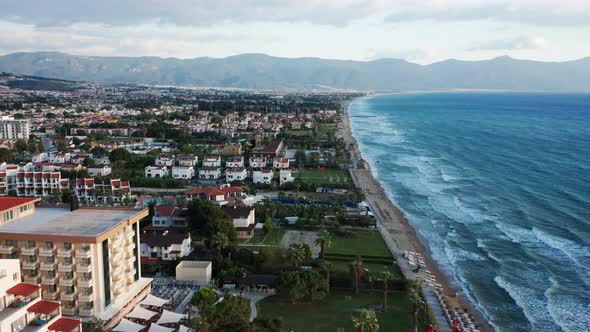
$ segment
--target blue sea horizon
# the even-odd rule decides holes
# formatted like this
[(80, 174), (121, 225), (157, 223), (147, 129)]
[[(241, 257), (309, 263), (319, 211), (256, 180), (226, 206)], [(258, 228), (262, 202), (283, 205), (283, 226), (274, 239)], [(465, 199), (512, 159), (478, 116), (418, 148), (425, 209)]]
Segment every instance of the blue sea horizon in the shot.
[(505, 93), (495, 92), (456, 92), (452, 93), (421, 93), (386, 95), (355, 100), (349, 108), (352, 130), (363, 156), (371, 165), (373, 172), (389, 196), (402, 210), (435, 260), (452, 282), (463, 291), (499, 331), (584, 331), (590, 323), (590, 94)]

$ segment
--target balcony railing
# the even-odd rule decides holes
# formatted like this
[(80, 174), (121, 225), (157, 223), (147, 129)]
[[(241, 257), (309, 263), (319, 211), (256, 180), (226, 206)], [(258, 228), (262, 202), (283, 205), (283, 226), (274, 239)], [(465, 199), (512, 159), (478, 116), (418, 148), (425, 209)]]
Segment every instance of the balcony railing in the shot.
[(10, 254), (14, 252), (14, 246), (13, 246), (4, 245), (0, 246), (0, 254)]
[(27, 248), (21, 248), (20, 251), (21, 255), (31, 256), (36, 255), (38, 251), (38, 247), (31, 247)]
[(33, 262), (30, 262), (26, 261), (21, 263), (21, 266), (23, 270), (34, 270), (38, 268), (39, 264), (37, 261)]
[(77, 284), (77, 286), (82, 287), (92, 287), (93, 283), (93, 280), (91, 279), (78, 279)]
[(57, 277), (51, 277), (45, 276), (47, 277), (43, 277), (41, 283), (43, 285), (55, 285), (57, 283), (58, 279)]
[(58, 296), (58, 292), (57, 291), (51, 292), (47, 291), (43, 293), (43, 297), (44, 299), (53, 300), (57, 300)]
[(77, 312), (76, 307), (62, 307), (61, 310), (62, 314), (68, 316), (75, 316)]
[(54, 271), (56, 267), (57, 264), (54, 262), (52, 263), (41, 263), (40, 266), (40, 270), (45, 271)]
[(92, 266), (89, 264), (77, 264), (76, 267), (76, 272), (83, 273), (88, 273), (92, 271)]
[(26, 274), (23, 278), (23, 281), (27, 283), (38, 284), (40, 279), (40, 276), (26, 276)]
[(46, 257), (53, 256), (55, 253), (55, 248), (51, 248), (44, 247), (40, 248), (39, 249), (39, 256)]
[(79, 294), (78, 296), (78, 300), (82, 302), (92, 302), (94, 298), (93, 294), (92, 293), (90, 294)]
[(76, 292), (72, 292), (66, 293), (67, 292), (62, 292), (60, 295), (60, 299), (62, 300), (71, 301), (76, 300), (77, 294)]
[(57, 251), (57, 256), (60, 257), (64, 258), (65, 257), (71, 257), (73, 252), (73, 248), (68, 248), (70, 249), (64, 248), (59, 248)]
[(80, 308), (79, 315), (85, 317), (89, 317), (93, 315), (94, 313), (93, 309), (84, 308)]
[(76, 249), (75, 256), (78, 258), (90, 258), (91, 256), (91, 252), (90, 248), (84, 249), (86, 248), (81, 248), (77, 250)]
[(74, 266), (73, 264), (69, 264), (63, 263), (58, 265), (58, 271), (61, 272), (73, 272), (73, 268)]
[(74, 278), (70, 279), (61, 278), (59, 281), (59, 286), (67, 287), (72, 286), (74, 286), (75, 282)]

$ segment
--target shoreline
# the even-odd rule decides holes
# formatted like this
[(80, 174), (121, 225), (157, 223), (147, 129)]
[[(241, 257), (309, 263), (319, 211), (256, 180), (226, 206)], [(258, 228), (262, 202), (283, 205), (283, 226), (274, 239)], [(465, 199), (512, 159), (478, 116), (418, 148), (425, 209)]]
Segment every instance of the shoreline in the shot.
[[(463, 294), (463, 290), (449, 282), (449, 277), (442, 272), (438, 263), (431, 259), (429, 251), (422, 243), (415, 229), (409, 222), (400, 208), (388, 197), (381, 184), (374, 176), (368, 162), (364, 160), (357, 141), (352, 132), (348, 110), (354, 100), (341, 105), (344, 111), (340, 113), (340, 122), (338, 126), (338, 133), (344, 140), (350, 152), (354, 167), (349, 170), (357, 186), (361, 188), (365, 194), (367, 200), (383, 225), (384, 229), (392, 239), (400, 253), (408, 252), (416, 252), (423, 257), (426, 268), (441, 286), (449, 311), (468, 312), (472, 317), (480, 331), (490, 332), (494, 331), (493, 327), (471, 301)], [(419, 281), (424, 285), (427, 274), (420, 270), (415, 273), (411, 272), (409, 277)], [(406, 259), (398, 255), (398, 264), (408, 265)], [(371, 98), (381, 94), (363, 96), (357, 99)], [(443, 325), (446, 322), (438, 322)]]

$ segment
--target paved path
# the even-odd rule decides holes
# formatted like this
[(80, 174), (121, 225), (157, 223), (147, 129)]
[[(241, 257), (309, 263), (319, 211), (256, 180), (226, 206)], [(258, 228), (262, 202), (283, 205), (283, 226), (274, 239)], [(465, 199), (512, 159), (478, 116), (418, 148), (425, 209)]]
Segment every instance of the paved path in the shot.
[(254, 292), (241, 292), (238, 290), (232, 290), (229, 292), (233, 295), (242, 297), (249, 300), (251, 312), (249, 320), (251, 323), (257, 316), (257, 310), (256, 303), (265, 298), (269, 296), (274, 295), (274, 293)]
[[(450, 326), (434, 293), (431, 288), (426, 287), (422, 289), (426, 302), (435, 318), (435, 319), (439, 324), (439, 332), (450, 332), (452, 331)], [(441, 322), (447, 322), (442, 324)]]

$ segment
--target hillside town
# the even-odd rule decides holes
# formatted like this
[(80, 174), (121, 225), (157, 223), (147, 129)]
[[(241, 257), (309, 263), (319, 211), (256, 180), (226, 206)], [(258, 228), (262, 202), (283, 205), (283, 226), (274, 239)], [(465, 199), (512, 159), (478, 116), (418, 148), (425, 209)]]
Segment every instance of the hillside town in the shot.
[[(362, 164), (351, 145), (342, 137), (343, 109), (358, 93), (288, 93), (210, 89), (161, 88), (70, 82), (65, 86), (40, 88), (45, 82), (32, 84), (33, 78), (21, 78), (19, 88), (0, 88), (0, 256), (0, 294), (4, 299), (0, 315), (1, 331), (116, 331), (120, 332), (251, 331), (298, 330), (297, 317), (288, 317), (298, 303), (324, 307), (327, 313), (338, 315), (338, 306), (321, 305), (327, 301), (349, 301), (371, 319), (376, 312), (383, 326), (396, 326), (400, 332), (440, 324), (423, 301), (417, 282), (408, 279), (381, 233), (375, 213), (349, 170)], [(470, 332), (470, 320), (448, 315), (446, 324), (459, 321)], [(348, 330), (354, 326), (348, 321), (327, 323)], [(388, 309), (400, 312), (394, 317), (387, 316)]]

